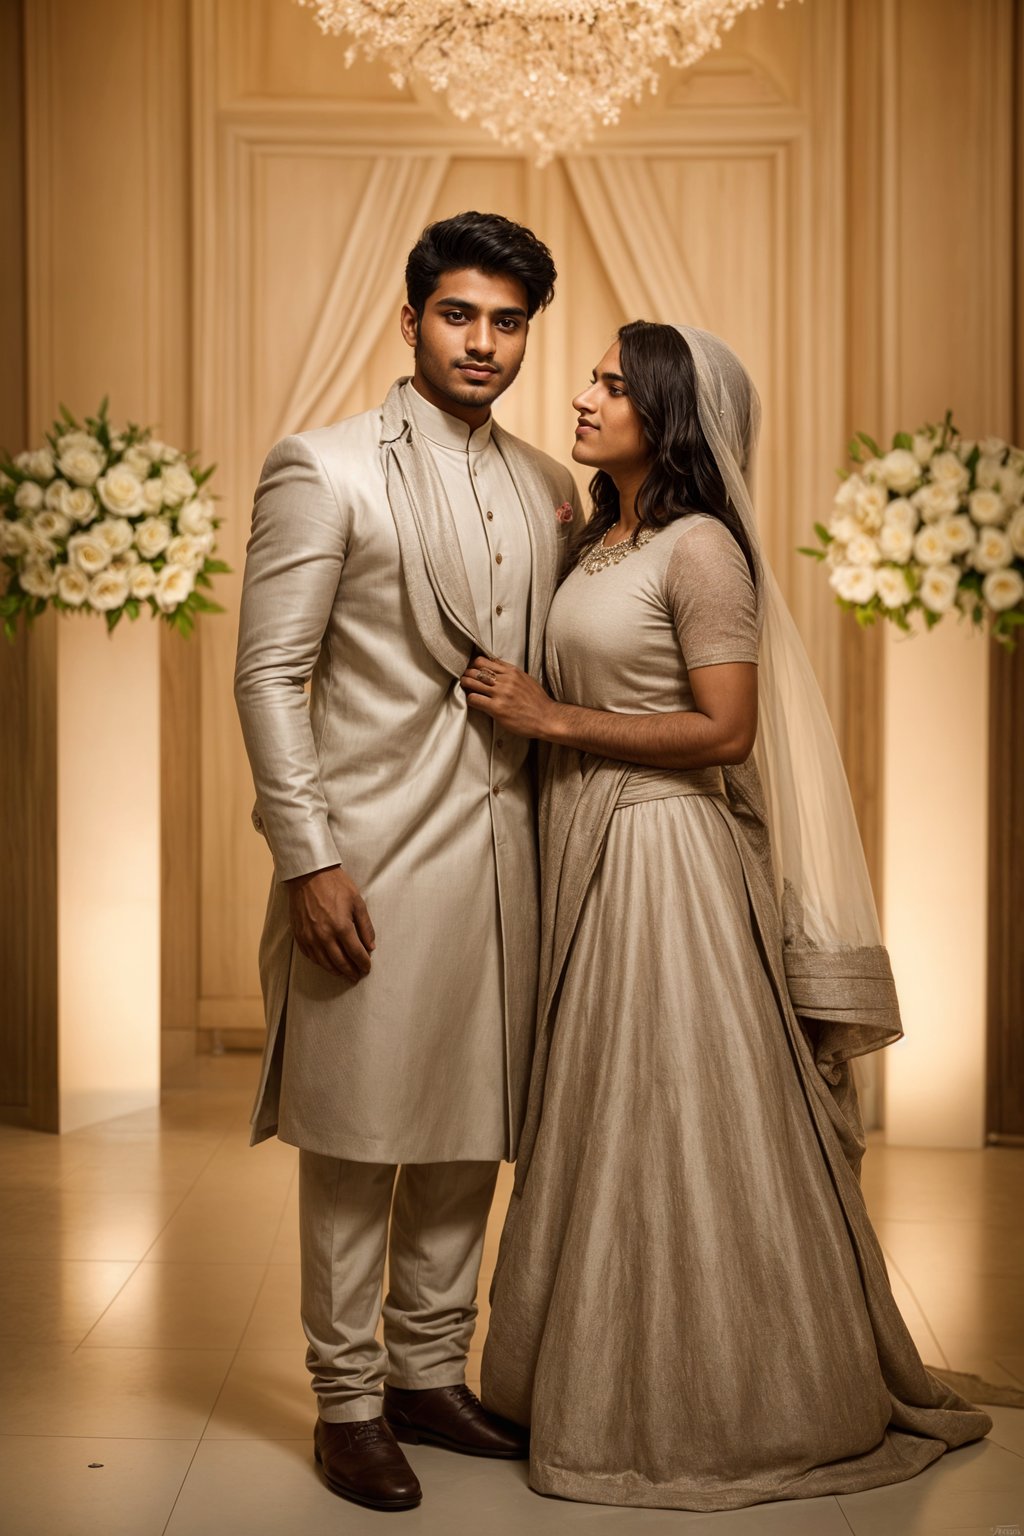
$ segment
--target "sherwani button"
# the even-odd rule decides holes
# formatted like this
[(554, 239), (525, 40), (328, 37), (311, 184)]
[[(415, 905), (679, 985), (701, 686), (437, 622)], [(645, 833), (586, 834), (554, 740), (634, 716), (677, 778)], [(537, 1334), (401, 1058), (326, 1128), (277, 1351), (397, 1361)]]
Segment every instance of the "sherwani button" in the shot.
[(499, 796), (501, 792), (501, 785), (495, 785), (492, 789), (492, 794), (495, 796)]
[(499, 565), (502, 563), (503, 557), (501, 553), (497, 553), (495, 557), (495, 562)]
[(492, 521), (494, 516), (493, 511), (489, 510), (486, 513), (486, 518)]
[(495, 741), (495, 747), (501, 749), (504, 745), (504, 737), (498, 737)]
[(503, 611), (503, 608), (501, 604), (497, 604), (495, 608), (496, 615), (501, 615)]

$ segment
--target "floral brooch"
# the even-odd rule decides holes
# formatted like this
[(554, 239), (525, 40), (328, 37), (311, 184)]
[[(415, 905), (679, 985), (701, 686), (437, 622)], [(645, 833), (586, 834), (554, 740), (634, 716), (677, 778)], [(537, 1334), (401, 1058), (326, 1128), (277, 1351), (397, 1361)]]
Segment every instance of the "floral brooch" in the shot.
[(567, 524), (572, 522), (574, 515), (573, 505), (569, 501), (565, 501), (555, 508), (555, 516), (560, 523)]

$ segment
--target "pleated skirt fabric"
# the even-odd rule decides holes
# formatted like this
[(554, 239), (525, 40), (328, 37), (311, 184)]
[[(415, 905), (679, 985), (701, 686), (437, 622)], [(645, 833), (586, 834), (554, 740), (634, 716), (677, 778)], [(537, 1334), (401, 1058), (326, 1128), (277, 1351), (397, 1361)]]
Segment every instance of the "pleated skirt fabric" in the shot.
[(620, 806), (611, 816), (602, 857), (583, 904), (553, 1021), (540, 1122), (528, 1172), (513, 1198), (501, 1246), (482, 1370), (484, 1403), (531, 1429), (530, 1484), (541, 1493), (600, 1503), (712, 1511), (772, 1500), (851, 1492), (911, 1478), (950, 1447), (986, 1434), (991, 1421), (925, 1371), (896, 1308), (855, 1180), (837, 1150), (782, 1015), (764, 958), (730, 812), (719, 797), (691, 794)]

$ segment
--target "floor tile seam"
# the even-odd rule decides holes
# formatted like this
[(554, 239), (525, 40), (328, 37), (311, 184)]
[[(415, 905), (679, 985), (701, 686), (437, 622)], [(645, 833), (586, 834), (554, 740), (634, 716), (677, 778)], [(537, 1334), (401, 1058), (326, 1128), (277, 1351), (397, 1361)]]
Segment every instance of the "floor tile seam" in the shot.
[(1019, 1460), (1024, 1461), (1024, 1452), (1013, 1447), (1005, 1444), (996, 1437), (999, 1430), (994, 1429), (985, 1439), (1001, 1449), (1016, 1457)]
[(107, 1441), (126, 1441), (132, 1443), (147, 1443), (156, 1445), (175, 1444), (198, 1444), (192, 1436), (163, 1437), (150, 1435), (144, 1436), (117, 1434), (72, 1435), (63, 1433), (33, 1434), (21, 1432), (0, 1431), (0, 1441), (23, 1440), (63, 1440), (90, 1443), (100, 1440)]
[(201, 1437), (193, 1447), (192, 1451), (177, 1487), (167, 1518), (161, 1532), (161, 1536), (165, 1536), (169, 1527), (186, 1482), (197, 1457), (199, 1448), (202, 1442)]
[(138, 1267), (146, 1266), (151, 1269), (163, 1268), (186, 1267), (204, 1269), (263, 1269), (265, 1263), (260, 1260), (243, 1260), (195, 1259), (185, 1258), (153, 1259), (143, 1258), (135, 1261), (91, 1260), (70, 1260), (57, 1262), (90, 1263), (136, 1262)]
[[(154, 1344), (133, 1343), (123, 1344), (86, 1344), (84, 1341), (69, 1352), (76, 1355), (81, 1348), (97, 1352), (106, 1351), (152, 1351), (182, 1353), (224, 1353), (232, 1351), (235, 1347), (227, 1344), (170, 1344), (166, 1343)], [(234, 1364), (234, 1358), (230, 1364)]]
[(887, 1264), (891, 1266), (909, 1293), (920, 1314), (923, 1319), (944, 1367), (948, 1370), (952, 1369), (933, 1326), (913, 1287), (891, 1253), (883, 1246), (882, 1250)]
[[(266, 1277), (264, 1264), (264, 1274), (261, 1278), (243, 1328), (239, 1336), (239, 1343), (232, 1352), (222, 1377), (221, 1382), (179, 1484), (162, 1530), (161, 1536), (165, 1536), (170, 1526), (183, 1491), (216, 1408), (224, 1389), (227, 1380), (238, 1356), (241, 1340), (251, 1320), (252, 1313)], [(225, 1134), (211, 1155), (211, 1160), (227, 1139), (229, 1131), (225, 1130)]]
[(242, 1351), (244, 1337), (252, 1321), (255, 1310), (266, 1279), (266, 1271), (270, 1265), (264, 1265), (264, 1272), (255, 1290), (253, 1298), (239, 1333), (238, 1341), (233, 1350), (218, 1391), (209, 1411), (200, 1436), (200, 1443), (204, 1439), (225, 1388), (228, 1379)]
[(850, 1532), (852, 1536), (857, 1536), (854, 1526), (851, 1523), (839, 1496), (832, 1496), (832, 1500), (839, 1512), (847, 1528)]
[(241, 1341), (251, 1322), (256, 1304), (266, 1278), (266, 1270), (269, 1266), (264, 1264), (264, 1273), (256, 1290), (239, 1337), (239, 1342), (234, 1349), (223, 1375), (217, 1392), (211, 1405), (199, 1437), (179, 1485), (160, 1536), (165, 1536), (173, 1519), (176, 1508), (199, 1451), (200, 1447), (203, 1443), (228, 1379), (241, 1351)]
[(997, 1352), (993, 1357), (998, 1365), (1017, 1382), (1024, 1388), (1024, 1373), (1012, 1368), (1003, 1361)]
[(184, 1203), (194, 1191), (196, 1185), (230, 1135), (230, 1129), (226, 1128), (211, 1151), (209, 1156), (198, 1171), (195, 1178), (188, 1188), (169, 1213), (166, 1220), (157, 1232), (149, 1246), (144, 1252), (138, 1262), (145, 1262), (180, 1210)]
[[(85, 1347), (90, 1336), (140, 1268), (143, 1260), (139, 1259), (132, 1261), (113, 1261), (117, 1262), (131, 1262), (132, 1266), (131, 1270), (101, 1312), (86, 1331), (84, 1335), (72, 1349), (71, 1354), (76, 1354), (81, 1348)], [(92, 1261), (96, 1262), (112, 1262), (110, 1261)]]
[(290, 1201), (294, 1180), (297, 1176), (297, 1168), (290, 1181), (286, 1192), (279, 1219), (275, 1228), (270, 1250), (271, 1254), (275, 1251), (280, 1240), (286, 1217), (288, 1214)]
[(890, 1215), (874, 1206), (869, 1202), (865, 1202), (873, 1225), (883, 1223), (913, 1227), (934, 1226), (938, 1224), (954, 1227), (987, 1227), (999, 1231), (1007, 1230), (1020, 1232), (1019, 1219), (1009, 1216), (1004, 1220), (988, 1216), (981, 1220), (975, 1215), (959, 1217), (946, 1214), (939, 1216), (920, 1216)]
[[(75, 1347), (72, 1353), (77, 1353), (78, 1349), (85, 1347), (97, 1348), (110, 1346), (88, 1346), (88, 1339), (100, 1324), (107, 1313), (140, 1268), (166, 1228), (170, 1223), (214, 1157), (229, 1133), (225, 1131), (224, 1135), (219, 1139), (193, 1180), (169, 1213), (165, 1222), (154, 1237), (153, 1241), (141, 1256), (134, 1260), (126, 1260), (120, 1262), (132, 1262), (133, 1266), (131, 1273), (126, 1277), (118, 1290)], [(155, 1140), (159, 1140), (159, 1129), (155, 1134)]]

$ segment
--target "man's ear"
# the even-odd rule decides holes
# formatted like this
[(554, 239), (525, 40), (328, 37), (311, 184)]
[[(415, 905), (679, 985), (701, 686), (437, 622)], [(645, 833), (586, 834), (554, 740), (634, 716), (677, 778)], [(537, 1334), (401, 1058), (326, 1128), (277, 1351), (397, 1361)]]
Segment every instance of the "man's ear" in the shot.
[(407, 303), (402, 306), (400, 318), (400, 326), (403, 338), (410, 347), (414, 349), (418, 345), (419, 333), (419, 318), (414, 308)]

